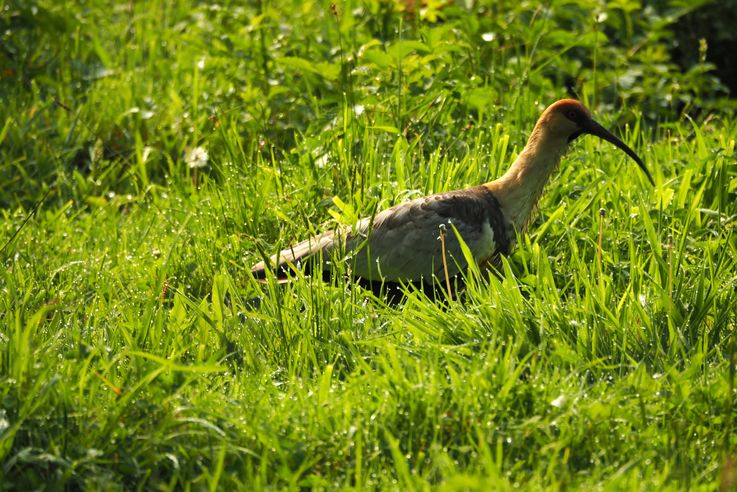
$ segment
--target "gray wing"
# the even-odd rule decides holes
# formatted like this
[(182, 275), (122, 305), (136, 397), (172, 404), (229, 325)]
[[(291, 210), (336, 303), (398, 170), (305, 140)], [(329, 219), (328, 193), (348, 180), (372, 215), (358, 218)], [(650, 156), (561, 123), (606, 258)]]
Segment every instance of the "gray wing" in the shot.
[(445, 253), (449, 275), (454, 275), (467, 266), (456, 231), (468, 246), (475, 261), (480, 263), (492, 257), (498, 252), (506, 253), (509, 246), (508, 236), (499, 204), (489, 190), (481, 186), (473, 188), (437, 194), (403, 203), (383, 211), (372, 218), (363, 219), (353, 228), (326, 232), (290, 247), (271, 257), (268, 263), (260, 262), (250, 270), (255, 276), (263, 278), (268, 267), (276, 267), (280, 269), (321, 252), (325, 254), (346, 254), (353, 276), (375, 281), (410, 281), (429, 280), (434, 276), (442, 276), (444, 271), (440, 226), (445, 225)]
[(492, 257), (505, 241), (500, 241), (499, 232), (495, 226), (502, 218), (490, 216), (501, 213), (497, 202), (487, 189), (478, 187), (470, 189), (437, 194), (404, 203), (379, 213), (372, 221), (364, 221), (357, 233), (346, 238), (346, 250), (350, 253), (353, 275), (372, 280), (407, 281), (430, 280), (433, 275), (442, 277), (444, 268), (441, 242), (439, 237), (441, 224), (445, 224), (445, 251), (449, 275), (454, 275), (467, 267), (455, 229), (469, 248), (476, 262), (480, 262)]

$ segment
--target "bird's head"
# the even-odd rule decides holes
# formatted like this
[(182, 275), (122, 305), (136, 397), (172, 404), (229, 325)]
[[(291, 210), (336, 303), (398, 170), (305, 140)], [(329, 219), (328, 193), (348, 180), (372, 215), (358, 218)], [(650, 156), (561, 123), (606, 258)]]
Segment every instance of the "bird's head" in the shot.
[(654, 187), (654, 181), (649, 171), (642, 160), (634, 151), (618, 138), (595, 121), (588, 110), (581, 102), (571, 99), (563, 99), (554, 103), (545, 110), (538, 121), (537, 126), (560, 138), (565, 138), (568, 144), (581, 135), (586, 134), (594, 135), (613, 144), (622, 150), (636, 162), (646, 175), (650, 182)]

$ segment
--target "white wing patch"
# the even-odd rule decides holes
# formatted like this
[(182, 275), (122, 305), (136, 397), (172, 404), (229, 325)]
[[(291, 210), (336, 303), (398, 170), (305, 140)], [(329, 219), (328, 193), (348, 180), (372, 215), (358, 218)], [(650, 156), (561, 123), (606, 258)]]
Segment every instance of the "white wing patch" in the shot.
[(472, 248), (472, 252), (477, 263), (488, 259), (492, 257), (496, 250), (496, 247), (494, 239), (494, 233), (488, 220), (483, 223), (481, 236), (478, 243), (478, 248), (475, 252)]

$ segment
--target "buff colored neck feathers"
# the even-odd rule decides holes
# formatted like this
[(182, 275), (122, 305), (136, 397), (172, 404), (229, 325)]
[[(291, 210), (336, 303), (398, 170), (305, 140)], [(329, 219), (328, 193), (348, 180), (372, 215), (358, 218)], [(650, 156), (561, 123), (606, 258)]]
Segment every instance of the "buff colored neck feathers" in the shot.
[(560, 114), (559, 105), (553, 105), (545, 111), (538, 121), (531, 134), (525, 147), (505, 174), (496, 180), (486, 184), (498, 199), (507, 219), (520, 234), (525, 230), (537, 203), (552, 175), (569, 146), (569, 138), (576, 128), (575, 124)]

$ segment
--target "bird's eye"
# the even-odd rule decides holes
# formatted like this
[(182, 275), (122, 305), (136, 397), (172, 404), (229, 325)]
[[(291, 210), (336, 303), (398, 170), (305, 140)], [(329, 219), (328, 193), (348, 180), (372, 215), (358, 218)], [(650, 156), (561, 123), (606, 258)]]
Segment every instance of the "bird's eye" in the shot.
[(566, 114), (566, 117), (572, 121), (577, 122), (578, 120), (578, 114), (577, 112), (573, 110), (569, 110)]

